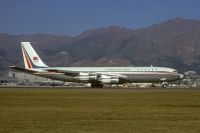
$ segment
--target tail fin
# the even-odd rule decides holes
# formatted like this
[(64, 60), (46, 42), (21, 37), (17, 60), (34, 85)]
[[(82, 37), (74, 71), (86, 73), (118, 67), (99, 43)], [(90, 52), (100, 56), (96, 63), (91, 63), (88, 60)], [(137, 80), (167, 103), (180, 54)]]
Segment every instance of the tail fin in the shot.
[(21, 42), (22, 54), (23, 54), (24, 64), (26, 69), (39, 68), (44, 68), (48, 67), (41, 59), (35, 51), (31, 45), (30, 42)]

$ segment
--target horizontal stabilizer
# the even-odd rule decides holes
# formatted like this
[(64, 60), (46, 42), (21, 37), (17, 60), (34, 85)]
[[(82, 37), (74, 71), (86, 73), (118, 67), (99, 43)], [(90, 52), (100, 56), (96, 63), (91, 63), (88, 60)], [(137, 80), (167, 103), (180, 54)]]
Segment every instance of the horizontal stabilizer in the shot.
[(18, 67), (14, 66), (9, 66), (9, 68), (19, 71), (26, 73), (32, 74), (38, 72), (36, 71), (31, 70)]

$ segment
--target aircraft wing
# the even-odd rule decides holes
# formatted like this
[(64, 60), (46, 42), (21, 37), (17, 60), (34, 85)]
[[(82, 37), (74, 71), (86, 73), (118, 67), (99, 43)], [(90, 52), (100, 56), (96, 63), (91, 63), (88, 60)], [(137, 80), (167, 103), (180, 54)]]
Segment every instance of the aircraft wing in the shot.
[(47, 70), (49, 72), (62, 73), (69, 76), (75, 76), (79, 75), (80, 72), (72, 71), (65, 70), (53, 69), (44, 69)]
[(62, 73), (69, 76), (76, 76), (85, 75), (92, 76), (96, 75), (98, 77), (96, 78), (103, 76), (114, 77), (112, 76), (122, 78), (124, 78), (122, 79), (127, 78), (125, 75), (113, 74), (104, 74), (97, 72), (91, 73), (85, 72), (71, 71), (67, 70), (53, 69), (44, 69), (47, 70), (49, 72)]
[[(74, 71), (65, 70), (55, 69), (45, 69), (45, 71), (59, 73), (63, 73), (64, 75), (73, 76), (80, 76), (80, 75), (84, 76), (88, 75), (89, 76), (95, 76), (96, 74), (97, 78), (101, 77), (105, 77), (106, 76), (107, 78), (112, 77), (116, 77), (124, 79), (126, 79), (126, 76), (125, 75), (113, 74), (107, 74), (97, 73), (99, 72), (95, 73), (82, 72)], [(31, 70), (18, 67), (14, 66), (10, 66), (10, 68), (15, 70), (31, 74), (35, 73), (39, 72), (37, 71)]]

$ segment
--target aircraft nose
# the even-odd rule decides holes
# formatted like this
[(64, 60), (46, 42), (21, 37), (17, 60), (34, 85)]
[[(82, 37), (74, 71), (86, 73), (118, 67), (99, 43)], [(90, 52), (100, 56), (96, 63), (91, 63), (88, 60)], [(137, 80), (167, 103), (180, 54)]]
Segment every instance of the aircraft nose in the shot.
[(180, 74), (180, 79), (181, 79), (185, 76), (183, 74)]

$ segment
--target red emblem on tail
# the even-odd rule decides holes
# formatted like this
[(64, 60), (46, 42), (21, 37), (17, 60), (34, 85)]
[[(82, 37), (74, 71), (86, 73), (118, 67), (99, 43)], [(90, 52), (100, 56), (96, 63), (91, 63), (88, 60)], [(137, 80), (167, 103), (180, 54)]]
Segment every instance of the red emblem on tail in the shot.
[(38, 61), (38, 57), (33, 57), (33, 61)]

